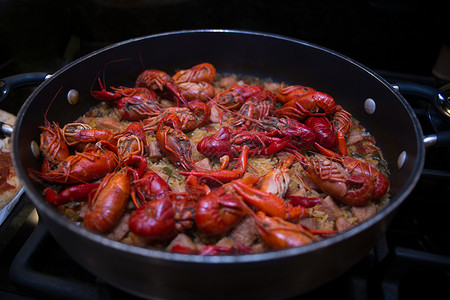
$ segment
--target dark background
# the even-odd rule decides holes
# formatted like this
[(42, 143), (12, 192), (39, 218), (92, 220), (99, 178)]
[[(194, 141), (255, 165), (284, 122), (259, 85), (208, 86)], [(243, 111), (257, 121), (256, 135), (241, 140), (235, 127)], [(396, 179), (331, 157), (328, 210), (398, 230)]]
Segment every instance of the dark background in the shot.
[(348, 56), (372, 69), (433, 77), (432, 70), (441, 47), (450, 41), (450, 32), (444, 9), (432, 1), (413, 0), (309, 1), (279, 0), (275, 1), (237, 0), (220, 1), (204, 0), (82, 0), (78, 1), (20, 0), (0, 0), (0, 28), (1, 32), (0, 63), (0, 78), (18, 73), (36, 71), (52, 73), (74, 59), (104, 46), (127, 39), (161, 32), (188, 29), (218, 28), (251, 30), (275, 33), (300, 39), (326, 47)]

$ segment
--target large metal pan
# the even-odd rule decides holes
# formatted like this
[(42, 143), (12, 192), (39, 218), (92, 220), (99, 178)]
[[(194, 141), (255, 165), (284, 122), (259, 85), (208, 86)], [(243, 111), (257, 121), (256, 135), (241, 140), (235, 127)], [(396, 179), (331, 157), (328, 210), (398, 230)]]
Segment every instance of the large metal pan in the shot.
[[(50, 232), (71, 257), (90, 272), (107, 282), (128, 292), (143, 297), (166, 298), (257, 298), (285, 298), (311, 290), (339, 276), (366, 255), (385, 231), (395, 212), (414, 187), (423, 168), (425, 148), (421, 129), (411, 108), (397, 91), (377, 74), (349, 58), (329, 50), (302, 41), (271, 34), (224, 30), (199, 30), (166, 33), (129, 40), (100, 50), (79, 59), (54, 74), (35, 90), (20, 110), (13, 134), (13, 161), (24, 187)], [(48, 108), (47, 119), (63, 124), (74, 119), (98, 102), (90, 96), (90, 89), (100, 74), (104, 74), (108, 85), (132, 85), (138, 73), (147, 68), (160, 69), (172, 74), (177, 68), (188, 68), (200, 62), (210, 62), (222, 73), (236, 73), (253, 75), (293, 84), (311, 86), (333, 96), (339, 104), (350, 111), (377, 138), (391, 169), (391, 203), (377, 215), (361, 225), (329, 239), (299, 248), (252, 255), (209, 257), (167, 253), (130, 246), (106, 239), (68, 221), (44, 201), (41, 186), (29, 177), (28, 169), (40, 169), (41, 161), (32, 154), (30, 143), (39, 140), (39, 125), (43, 124), (44, 116)], [(79, 92), (81, 100), (75, 105), (68, 104), (67, 95), (72, 88)], [(375, 100), (377, 110), (369, 115), (363, 107), (367, 98)], [(403, 162), (398, 165), (399, 156)]]

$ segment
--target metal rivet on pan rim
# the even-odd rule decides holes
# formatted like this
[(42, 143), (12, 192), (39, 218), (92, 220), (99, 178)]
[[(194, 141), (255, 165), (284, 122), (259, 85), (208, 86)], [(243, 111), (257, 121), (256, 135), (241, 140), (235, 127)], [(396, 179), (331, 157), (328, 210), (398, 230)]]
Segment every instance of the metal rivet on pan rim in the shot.
[(370, 115), (374, 113), (376, 109), (376, 105), (375, 101), (371, 98), (367, 98), (364, 103), (364, 107), (367, 114), (371, 114)]
[(79, 99), (79, 94), (77, 90), (73, 89), (72, 89), (68, 92), (67, 97), (69, 104), (73, 105), (77, 104), (77, 103)]
[(38, 144), (35, 140), (33, 140), (30, 145), (32, 153), (35, 158), (39, 158), (40, 156), (40, 148)]
[(407, 156), (406, 151), (402, 151), (398, 157), (397, 161), (397, 165), (398, 169), (401, 169), (404, 165)]

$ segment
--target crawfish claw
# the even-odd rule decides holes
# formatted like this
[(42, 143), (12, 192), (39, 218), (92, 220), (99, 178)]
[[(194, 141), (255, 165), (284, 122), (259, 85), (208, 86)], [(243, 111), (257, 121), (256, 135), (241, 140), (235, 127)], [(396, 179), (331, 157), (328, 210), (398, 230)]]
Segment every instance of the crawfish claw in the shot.
[(306, 216), (308, 213), (306, 209), (300, 206), (292, 206), (282, 198), (276, 195), (259, 190), (246, 185), (244, 183), (237, 181), (233, 181), (232, 185), (236, 192), (242, 196), (245, 200), (247, 202), (269, 215), (279, 217), (286, 220), (292, 220)]

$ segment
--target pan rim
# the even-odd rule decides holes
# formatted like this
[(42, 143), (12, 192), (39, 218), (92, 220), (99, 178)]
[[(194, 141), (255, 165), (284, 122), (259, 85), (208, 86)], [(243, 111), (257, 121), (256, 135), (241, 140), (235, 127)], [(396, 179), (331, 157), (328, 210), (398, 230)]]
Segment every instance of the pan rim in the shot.
[(193, 264), (243, 264), (267, 261), (297, 256), (325, 248), (356, 236), (360, 232), (367, 230), (377, 223), (382, 221), (387, 215), (394, 212), (410, 193), (418, 181), (423, 168), (425, 155), (425, 148), (422, 142), (423, 136), (419, 122), (412, 109), (400, 93), (393, 88), (389, 83), (376, 73), (350, 58), (334, 51), (305, 41), (276, 34), (243, 30), (217, 29), (200, 29), (198, 30), (188, 30), (174, 31), (150, 35), (131, 39), (108, 46), (90, 53), (78, 59), (57, 71), (54, 75), (39, 86), (28, 98), (20, 110), (16, 122), (16, 126), (22, 123), (25, 112), (35, 96), (43, 90), (50, 82), (80, 61), (116, 47), (147, 39), (178, 35), (211, 33), (249, 35), (283, 40), (311, 47), (315, 49), (329, 53), (361, 68), (379, 81), (399, 99), (411, 117), (416, 133), (418, 153), (414, 167), (414, 171), (409, 177), (403, 187), (385, 208), (369, 220), (345, 232), (318, 242), (300, 247), (280, 250), (257, 254), (230, 256), (207, 256), (182, 254), (142, 248), (107, 239), (107, 238), (91, 232), (71, 222), (58, 213), (48, 205), (30, 183), (29, 178), (17, 156), (19, 152), (18, 147), (14, 141), (19, 138), (17, 131), (13, 132), (12, 144), (13, 150), (12, 154), (15, 167), (27, 193), (38, 210), (44, 212), (61, 226), (93, 242), (113, 249), (117, 251), (125, 252), (145, 258), (152, 259), (159, 259), (171, 262)]

